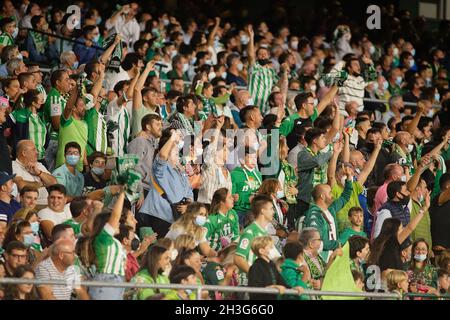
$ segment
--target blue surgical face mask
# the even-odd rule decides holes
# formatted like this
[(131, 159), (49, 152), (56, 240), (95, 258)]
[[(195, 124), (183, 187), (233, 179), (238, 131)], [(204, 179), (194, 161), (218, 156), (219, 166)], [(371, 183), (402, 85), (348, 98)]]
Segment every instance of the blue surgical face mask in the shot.
[(73, 69), (71, 70), (76, 70), (78, 68), (79, 64), (79, 62), (77, 61), (73, 63), (71, 67)]
[(80, 156), (78, 155), (67, 155), (66, 158), (66, 162), (71, 166), (76, 166), (78, 163), (80, 159)]
[(94, 42), (98, 43), (98, 42), (100, 38), (100, 34), (96, 35), (93, 39)]
[(384, 80), (383, 85), (384, 90), (387, 90), (389, 86), (389, 84), (386, 80), (385, 82)]
[(16, 26), (13, 32), (12, 37), (15, 38), (18, 36), (19, 30)]
[(396, 79), (396, 83), (397, 85), (401, 85), (401, 84), (403, 81), (402, 77), (400, 76), (399, 75)]
[(33, 222), (31, 223), (30, 223), (32, 231), (34, 235), (37, 235), (39, 231), (39, 222)]
[(34, 242), (35, 236), (32, 234), (25, 234), (24, 236), (24, 240), (23, 242), (25, 246), (31, 246)]
[(435, 93), (435, 98), (434, 96), (435, 101), (439, 102), (440, 100), (440, 94), (439, 93)]
[(17, 56), (18, 59), (23, 60), (23, 56), (20, 52)]
[(96, 18), (96, 25), (99, 25), (102, 21), (102, 16), (101, 18), (100, 16)]
[(282, 199), (284, 196), (284, 195), (283, 191), (279, 190), (278, 190), (276, 194), (276, 196), (278, 199)]
[(203, 226), (206, 222), (207, 218), (204, 216), (200, 216), (200, 215), (196, 217), (195, 220), (195, 224), (197, 224), (199, 226)]
[(103, 168), (94, 167), (91, 169), (94, 174), (98, 176), (102, 176), (104, 173), (105, 169)]

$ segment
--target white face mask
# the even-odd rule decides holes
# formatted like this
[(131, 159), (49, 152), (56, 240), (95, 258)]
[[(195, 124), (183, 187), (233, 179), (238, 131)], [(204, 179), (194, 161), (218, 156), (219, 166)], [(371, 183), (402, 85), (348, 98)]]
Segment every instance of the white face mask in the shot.
[(281, 256), (277, 249), (273, 246), (270, 250), (268, 254), (268, 258), (273, 261), (274, 260), (280, 257)]
[(314, 106), (317, 106), (319, 102), (317, 98), (315, 98), (314, 101)]
[(374, 46), (371, 46), (369, 50), (370, 54), (373, 55), (374, 54), (376, 50)]
[(409, 65), (411, 69), (414, 65), (415, 63), (415, 62), (414, 58), (413, 60), (412, 58), (410, 61), (409, 59)]
[(298, 47), (299, 41), (292, 41), (291, 44), (291, 48), (295, 50), (298, 50)]
[(409, 144), (407, 148), (409, 153), (411, 153), (414, 149), (414, 145), (413, 144)]
[(182, 140), (178, 142), (177, 146), (179, 150), (182, 150), (184, 146), (184, 140)]
[(190, 64), (186, 63), (184, 64), (183, 65), (183, 72), (187, 72), (189, 69), (189, 65)]
[(225, 79), (226, 79), (227, 75), (227, 72), (223, 72), (221, 75), (222, 78)]
[(214, 72), (210, 72), (208, 76), (209, 81), (213, 80), (216, 76), (216, 73)]
[(197, 224), (199, 226), (203, 226), (206, 222), (207, 218), (204, 216), (197, 216), (195, 219), (195, 224)]
[(342, 186), (345, 186), (346, 181), (346, 179), (347, 181), (346, 176), (342, 176), (344, 177), (341, 177), (340, 181)]
[(398, 57), (399, 53), (399, 50), (396, 46), (393, 50), (393, 55), (397, 57)]
[(284, 192), (280, 190), (278, 192), (277, 190), (276, 196), (278, 199), (282, 199), (284, 196)]
[(319, 255), (322, 251), (323, 253), (323, 242), (322, 240), (319, 248), (318, 251)]
[(415, 256), (414, 254), (414, 259), (417, 261), (422, 262), (426, 260), (427, 256), (426, 254), (416, 254)]
[(240, 37), (240, 40), (243, 45), (247, 45), (249, 42), (249, 37), (246, 35), (244, 35)]
[(177, 257), (178, 255), (178, 251), (177, 249), (173, 249), (171, 252), (171, 256), (170, 257), (173, 262)]
[(400, 180), (403, 182), (406, 182), (407, 180), (407, 179), (406, 175), (402, 175)]
[(317, 85), (312, 85), (310, 89), (311, 89), (312, 92), (316, 92), (317, 88)]
[(247, 102), (246, 106), (253, 105), (254, 105), (254, 101), (253, 98), (249, 98), (247, 101)]
[(244, 67), (243, 63), (241, 62), (239, 63), (238, 63), (237, 67), (239, 71), (242, 71)]

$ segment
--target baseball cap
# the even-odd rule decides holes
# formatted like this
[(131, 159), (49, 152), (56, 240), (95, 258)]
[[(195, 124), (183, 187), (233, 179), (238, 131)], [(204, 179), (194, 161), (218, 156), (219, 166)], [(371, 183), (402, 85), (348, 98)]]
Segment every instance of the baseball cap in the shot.
[(10, 180), (12, 180), (16, 175), (17, 174), (13, 174), (11, 175), (6, 172), (2, 171), (1, 173), (0, 171), (0, 186), (4, 185), (4, 184)]

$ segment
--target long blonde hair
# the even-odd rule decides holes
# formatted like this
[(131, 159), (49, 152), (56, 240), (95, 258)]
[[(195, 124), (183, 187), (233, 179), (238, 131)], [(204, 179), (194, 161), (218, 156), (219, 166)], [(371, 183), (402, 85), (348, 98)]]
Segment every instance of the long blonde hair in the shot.
[(175, 222), (171, 227), (171, 230), (180, 229), (184, 230), (184, 233), (193, 235), (193, 236), (196, 241), (200, 241), (203, 237), (205, 233), (205, 229), (201, 226), (195, 225), (195, 218), (199, 215), (200, 209), (204, 208), (208, 212), (206, 206), (202, 203), (197, 202), (193, 202), (187, 206), (186, 212), (182, 215), (180, 219)]

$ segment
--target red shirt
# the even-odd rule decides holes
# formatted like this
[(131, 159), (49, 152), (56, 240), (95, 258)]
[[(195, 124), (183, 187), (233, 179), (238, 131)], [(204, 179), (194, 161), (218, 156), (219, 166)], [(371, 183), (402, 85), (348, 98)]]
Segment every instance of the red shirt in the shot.
[(138, 262), (135, 256), (131, 253), (131, 252), (127, 254), (127, 260), (125, 273), (126, 279), (126, 281), (130, 281), (133, 276), (139, 271), (140, 267)]

